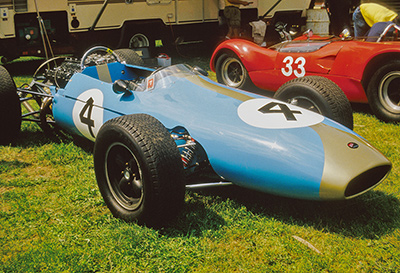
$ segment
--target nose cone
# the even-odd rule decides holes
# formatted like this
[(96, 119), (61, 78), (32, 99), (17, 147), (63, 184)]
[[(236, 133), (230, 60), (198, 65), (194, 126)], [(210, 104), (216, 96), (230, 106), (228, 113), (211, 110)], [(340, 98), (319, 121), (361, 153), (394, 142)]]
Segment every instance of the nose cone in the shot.
[(362, 138), (347, 132), (333, 128), (327, 128), (328, 126), (323, 124), (319, 124), (313, 127), (321, 137), (325, 153), (325, 161), (320, 190), (320, 197), (322, 200), (343, 199), (348, 199), (359, 195), (377, 186), (387, 175), (391, 168), (392, 164), (384, 155)]

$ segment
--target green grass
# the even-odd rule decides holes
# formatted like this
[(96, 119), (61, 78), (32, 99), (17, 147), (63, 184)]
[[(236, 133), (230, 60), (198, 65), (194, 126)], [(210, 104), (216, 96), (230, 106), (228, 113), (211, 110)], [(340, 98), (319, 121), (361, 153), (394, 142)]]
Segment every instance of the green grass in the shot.
[[(382, 123), (370, 114), (359, 111), (354, 114), (355, 120), (355, 131), (366, 138), (393, 162), (393, 170), (385, 181), (374, 190), (357, 198), (343, 202), (316, 202), (296, 200), (274, 196), (240, 188), (232, 187), (187, 192), (183, 211), (175, 221), (163, 228), (155, 229), (124, 222), (114, 218), (107, 209), (98, 190), (94, 173), (91, 146), (86, 143), (78, 143), (71, 137), (61, 135), (49, 137), (44, 135), (37, 125), (23, 122), (22, 131), (17, 143), (11, 146), (0, 146), (0, 272), (312, 272), (400, 272), (400, 202), (399, 177), (400, 131), (399, 125)], [(316, 250), (299, 241), (298, 236), (313, 245)], [(20, 83), (28, 78), (15, 78)]]

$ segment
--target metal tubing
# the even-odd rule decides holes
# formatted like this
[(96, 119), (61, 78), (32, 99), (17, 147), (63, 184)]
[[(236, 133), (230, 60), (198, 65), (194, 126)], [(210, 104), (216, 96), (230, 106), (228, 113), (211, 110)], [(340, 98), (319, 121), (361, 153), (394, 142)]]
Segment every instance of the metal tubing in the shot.
[(208, 188), (212, 187), (229, 186), (234, 184), (230, 182), (224, 182), (220, 181), (222, 182), (214, 182), (206, 183), (196, 184), (186, 185), (186, 189), (191, 189)]

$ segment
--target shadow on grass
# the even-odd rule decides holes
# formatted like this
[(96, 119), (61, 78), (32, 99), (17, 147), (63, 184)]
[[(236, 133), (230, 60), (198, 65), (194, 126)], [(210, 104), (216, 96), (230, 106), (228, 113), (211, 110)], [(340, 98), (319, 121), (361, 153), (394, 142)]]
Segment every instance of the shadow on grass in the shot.
[[(375, 239), (384, 235), (399, 227), (400, 223), (400, 203), (398, 199), (377, 190), (371, 191), (359, 197), (346, 201), (324, 202), (300, 200), (276, 196), (234, 186), (204, 189), (200, 191), (191, 191), (189, 200), (185, 202), (183, 211), (177, 219), (159, 231), (168, 236), (188, 236), (201, 237), (205, 232), (218, 230), (226, 224), (224, 219), (210, 208), (214, 202), (233, 200), (254, 214), (267, 218), (273, 218), (289, 225), (310, 226), (318, 230), (341, 234), (344, 236)], [(21, 148), (38, 147), (50, 143), (61, 143), (72, 142), (87, 152), (92, 153), (93, 143), (81, 138), (74, 138), (64, 133), (47, 135), (39, 129), (37, 130), (24, 130), (14, 145)], [(19, 162), (12, 162), (8, 165), (2, 164), (4, 168), (19, 168)], [(218, 201), (209, 197), (218, 197)]]
[(72, 138), (71, 138), (67, 135), (56, 133), (45, 133), (39, 129), (36, 131), (30, 131), (22, 130), (19, 134), (18, 138), (11, 144), (14, 146), (23, 147), (21, 148), (34, 147), (39, 147), (49, 143), (56, 143), (68, 142), (72, 141)]
[(311, 226), (318, 230), (331, 232), (340, 234), (344, 236), (373, 239), (375, 239), (386, 234), (399, 227), (400, 219), (400, 203), (398, 199), (379, 191), (375, 190), (353, 199), (342, 201), (311, 201), (294, 199), (276, 196), (234, 186), (229, 187), (217, 188), (202, 190), (200, 193), (205, 195), (218, 196), (223, 199), (230, 199), (243, 205), (254, 214), (269, 218), (270, 217), (290, 225)]
[(33, 124), (31, 124), (37, 128), (31, 129), (25, 129), (21, 131), (18, 137), (12, 144), (12, 146), (17, 146), (22, 148), (35, 147), (39, 147), (51, 143), (59, 144), (60, 143), (68, 143), (72, 142), (76, 145), (84, 150), (84, 151), (92, 154), (93, 150), (94, 143), (82, 137), (77, 136), (73, 136), (63, 130), (55, 129), (50, 132), (45, 132), (38, 128), (40, 127)]
[(27, 76), (25, 75), (31, 76), (36, 70), (45, 60), (46, 59), (42, 59), (38, 58), (37, 59), (25, 61), (19, 61), (19, 60), (9, 63), (3, 65), (9, 72), (12, 76)]
[(352, 106), (353, 112), (355, 112), (365, 114), (374, 115), (369, 105), (368, 104), (358, 103), (351, 103), (351, 108)]
[(160, 233), (169, 237), (203, 237), (206, 233), (216, 231), (222, 227), (226, 225), (225, 220), (219, 215), (211, 209), (207, 208), (207, 206), (200, 200), (195, 199), (202, 199), (201, 195), (193, 194), (189, 203), (187, 200), (185, 203), (182, 210), (177, 219), (174, 220), (164, 227), (159, 229)]
[(16, 170), (30, 166), (31, 164), (17, 160), (8, 161), (4, 160), (0, 160), (0, 174), (4, 172), (12, 170)]
[[(178, 218), (174, 220), (166, 226), (162, 227), (153, 227), (170, 236), (180, 236), (201, 237), (204, 231), (216, 230), (225, 224), (223, 218), (204, 206), (203, 201), (198, 199), (203, 199), (203, 195), (194, 195), (184, 204), (183, 211)], [(56, 131), (52, 133), (44, 133), (38, 126), (34, 125), (32, 127), (26, 128), (21, 132), (17, 140), (11, 145), (14, 147), (18, 147), (22, 149), (29, 148), (39, 148), (44, 145), (52, 143), (73, 143), (88, 153), (92, 155), (94, 143), (81, 137), (72, 136), (62, 131)], [(6, 162), (7, 164), (0, 165), (0, 174), (2, 169), (16, 168), (21, 167), (23, 163), (15, 162)]]

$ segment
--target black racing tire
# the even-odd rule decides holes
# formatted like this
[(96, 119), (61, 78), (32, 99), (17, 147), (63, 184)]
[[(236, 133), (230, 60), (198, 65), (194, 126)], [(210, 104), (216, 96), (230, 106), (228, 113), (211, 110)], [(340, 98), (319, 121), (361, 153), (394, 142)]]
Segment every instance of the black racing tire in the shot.
[(127, 63), (125, 64), (136, 65), (140, 66), (144, 65), (144, 61), (143, 60), (134, 50), (130, 49), (118, 49), (113, 52), (118, 56), (121, 61), (125, 61)]
[(296, 78), (287, 82), (281, 86), (275, 94), (273, 98), (292, 104), (299, 106), (318, 113), (336, 121), (353, 130), (353, 114), (350, 102), (349, 101), (341, 89), (332, 81), (326, 78), (318, 76), (305, 76), (307, 77)]
[(393, 60), (380, 67), (372, 76), (367, 88), (367, 95), (370, 107), (375, 115), (380, 119), (387, 122), (400, 122), (400, 60)]
[(11, 76), (7, 70), (2, 66), (0, 66), (0, 145), (5, 145), (9, 144), (16, 139), (20, 131), (21, 125), (21, 107), (15, 84)]
[(217, 81), (222, 84), (226, 85), (230, 87), (250, 91), (252, 91), (257, 88), (251, 80), (247, 70), (239, 58), (235, 53), (231, 52), (232, 53), (225, 53), (220, 55), (217, 60), (215, 65)]
[(185, 191), (185, 186), (183, 182), (183, 165), (179, 151), (168, 130), (157, 119), (145, 114), (135, 114), (120, 117), (107, 121), (101, 128), (96, 138), (94, 149), (94, 165), (97, 182), (101, 193), (106, 204), (114, 216), (129, 222), (136, 221), (140, 224), (152, 225), (160, 225), (177, 216), (183, 204)]

